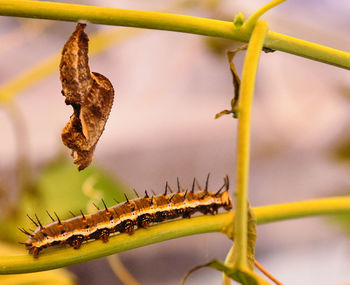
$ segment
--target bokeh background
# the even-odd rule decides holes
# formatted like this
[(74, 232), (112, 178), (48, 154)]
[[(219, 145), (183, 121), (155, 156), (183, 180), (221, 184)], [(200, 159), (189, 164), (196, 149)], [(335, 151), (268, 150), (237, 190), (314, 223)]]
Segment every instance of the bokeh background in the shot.
[[(229, 106), (233, 93), (232, 80), (224, 50), (236, 48), (242, 43), (179, 33), (97, 25), (88, 25), (86, 30), (90, 37), (96, 33), (107, 34), (112, 43), (98, 42), (104, 50), (90, 57), (90, 69), (107, 76), (115, 87), (116, 97), (106, 128), (97, 146), (92, 168), (89, 173), (78, 173), (72, 165), (69, 151), (61, 144), (60, 133), (72, 113), (71, 107), (64, 104), (58, 70), (36, 79), (20, 92), (16, 92), (12, 104), (0, 106), (0, 160), (1, 220), (10, 220), (13, 213), (32, 213), (45, 202), (33, 202), (33, 197), (22, 203), (21, 194), (30, 192), (33, 196), (51, 189), (46, 195), (45, 206), (52, 205), (59, 195), (69, 206), (73, 196), (64, 189), (72, 187), (70, 175), (77, 177), (80, 192), (92, 172), (95, 180), (106, 174), (118, 186), (135, 188), (141, 192), (146, 189), (162, 192), (166, 180), (175, 187), (176, 177), (180, 178), (183, 186), (189, 186), (194, 176), (204, 182), (207, 173), (211, 172), (210, 188), (217, 189), (226, 173), (234, 184), (235, 179), (236, 137), (237, 121), (228, 115), (214, 121), (214, 115)], [(257, 79), (253, 110), (250, 188), (249, 196), (252, 206), (256, 206), (323, 197), (350, 194), (350, 75), (349, 71), (277, 51), (269, 54), (262, 54)], [(350, 284), (350, 261), (349, 230), (332, 219), (310, 218), (258, 226), (257, 259), (285, 284)], [(177, 284), (190, 268), (215, 258), (223, 260), (231, 245), (225, 236), (218, 234), (207, 234), (169, 241), (123, 253), (118, 256), (141, 284)], [(2, 87), (58, 54), (75, 27), (74, 23), (4, 17), (0, 17), (0, 97), (4, 95)], [(271, 30), (349, 52), (349, 20), (350, 4), (346, 1), (313, 1), (291, 0), (269, 11), (263, 18), (268, 21)], [(64, 1), (64, 2), (120, 8), (160, 11), (212, 18), (231, 21), (236, 13), (241, 12), (247, 17), (267, 1), (188, 0), (184, 1), (89, 1)], [(105, 258), (69, 268), (79, 284), (122, 284), (114, 275)], [(187, 284), (220, 284), (221, 273), (203, 269), (190, 277)], [(241, 70), (245, 53), (240, 53), (235, 59), (237, 70)], [(60, 184), (56, 183), (53, 177), (59, 177)], [(55, 205), (53, 210), (59, 211), (59, 205)], [(8, 235), (2, 239), (12, 240)]]

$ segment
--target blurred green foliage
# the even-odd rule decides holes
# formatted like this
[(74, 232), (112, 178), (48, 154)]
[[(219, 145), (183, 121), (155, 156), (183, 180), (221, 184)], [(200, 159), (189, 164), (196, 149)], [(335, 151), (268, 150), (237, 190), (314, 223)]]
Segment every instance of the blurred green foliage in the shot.
[(16, 226), (34, 229), (35, 225), (25, 216), (28, 214), (33, 217), (36, 213), (43, 224), (47, 224), (52, 222), (46, 212), (47, 209), (54, 218), (55, 211), (61, 219), (66, 219), (73, 216), (68, 211), (72, 211), (75, 215), (79, 215), (81, 209), (85, 214), (96, 210), (93, 203), (103, 208), (101, 199), (103, 198), (107, 205), (110, 206), (116, 203), (114, 200), (121, 201), (125, 201), (124, 192), (132, 199), (135, 194), (128, 188), (106, 171), (93, 165), (83, 171), (79, 172), (76, 167), (71, 161), (60, 155), (42, 168), (30, 192), (25, 192), (23, 196), (17, 204), (17, 215), (1, 217), (0, 224), (0, 239), (10, 241), (23, 241), (26, 239)]

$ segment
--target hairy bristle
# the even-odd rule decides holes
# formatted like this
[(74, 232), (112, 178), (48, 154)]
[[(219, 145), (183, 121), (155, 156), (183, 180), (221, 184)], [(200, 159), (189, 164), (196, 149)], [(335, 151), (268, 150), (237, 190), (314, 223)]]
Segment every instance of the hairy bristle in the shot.
[(52, 217), (48, 211), (47, 209), (46, 212), (52, 221), (53, 222), (55, 222), (54, 218)]
[(177, 185), (178, 193), (182, 192), (181, 191), (181, 188), (178, 176), (177, 178)]
[(40, 227), (40, 228), (44, 228), (43, 227), (36, 213), (35, 216)]
[(164, 194), (165, 195), (167, 195), (168, 187), (168, 182), (166, 181), (165, 189)]
[(124, 192), (124, 195), (126, 199), (126, 203), (129, 203), (129, 200), (126, 194)]
[(23, 228), (17, 227), (20, 231), (26, 235), (30, 236), (34, 236), (32, 234), (27, 231)]
[(105, 211), (108, 212), (109, 212), (108, 207), (106, 205), (105, 201), (102, 199), (101, 199), (103, 204), (105, 208)]
[(36, 227), (40, 226), (27, 214), (27, 216), (30, 220), (31, 221), (33, 222)]
[(195, 188), (196, 178), (194, 178), (193, 181), (192, 185), (191, 192), (194, 192)]
[(205, 187), (205, 191), (208, 191), (208, 187), (210, 174), (209, 172), (206, 179)]
[(58, 224), (62, 224), (60, 219), (56, 212), (54, 212), (55, 215), (57, 219)]
[(173, 199), (176, 194), (173, 194), (171, 197), (171, 199), (170, 197), (168, 202), (170, 203), (172, 199)]
[(82, 210), (80, 208), (80, 212), (84, 221), (86, 221), (86, 218)]

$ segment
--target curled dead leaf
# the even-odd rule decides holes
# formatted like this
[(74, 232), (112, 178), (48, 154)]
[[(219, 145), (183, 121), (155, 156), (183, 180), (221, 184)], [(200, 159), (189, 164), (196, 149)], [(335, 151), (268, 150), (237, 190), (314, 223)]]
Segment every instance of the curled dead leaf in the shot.
[(90, 72), (88, 61), (88, 37), (84, 30), (86, 24), (78, 23), (76, 29), (66, 43), (62, 51), (62, 56), (60, 66), (60, 77), (62, 85), (62, 93), (65, 97), (65, 103), (72, 106), (74, 112), (66, 126), (64, 128), (61, 135), (63, 143), (72, 150), (72, 157), (79, 170), (83, 170), (91, 163), (96, 145), (104, 129), (105, 125), (110, 113), (114, 97), (114, 90), (112, 85), (106, 77), (96, 72)]

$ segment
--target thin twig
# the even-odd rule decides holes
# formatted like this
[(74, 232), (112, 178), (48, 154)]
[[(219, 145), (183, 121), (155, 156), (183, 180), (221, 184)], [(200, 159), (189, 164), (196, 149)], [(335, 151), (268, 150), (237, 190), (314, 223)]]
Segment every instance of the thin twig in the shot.
[(124, 285), (139, 285), (139, 283), (132, 275), (127, 269), (121, 261), (117, 254), (106, 257), (111, 268), (117, 277), (121, 280)]
[(276, 284), (278, 285), (282, 285), (284, 284), (279, 281), (270, 273), (256, 260), (255, 259), (254, 263), (257, 268), (267, 277)]

